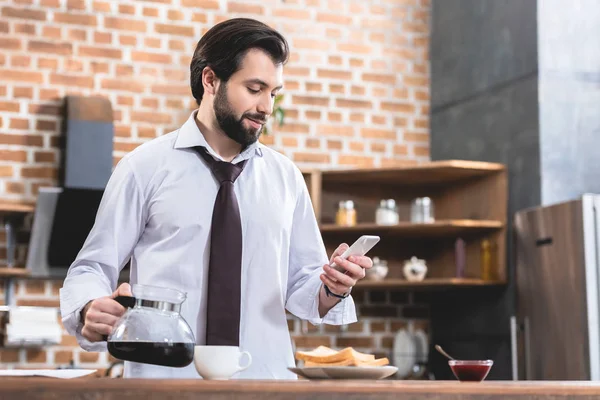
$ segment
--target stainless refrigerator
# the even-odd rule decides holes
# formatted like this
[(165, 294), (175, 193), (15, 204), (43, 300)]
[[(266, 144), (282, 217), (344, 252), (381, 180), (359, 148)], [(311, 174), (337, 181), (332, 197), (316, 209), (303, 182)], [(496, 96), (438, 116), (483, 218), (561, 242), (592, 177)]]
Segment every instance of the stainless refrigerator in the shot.
[(590, 195), (569, 202), (523, 210), (515, 214), (514, 224), (516, 253), (517, 315), (511, 319), (513, 378), (532, 380), (600, 380), (599, 293), (600, 261), (600, 195)]

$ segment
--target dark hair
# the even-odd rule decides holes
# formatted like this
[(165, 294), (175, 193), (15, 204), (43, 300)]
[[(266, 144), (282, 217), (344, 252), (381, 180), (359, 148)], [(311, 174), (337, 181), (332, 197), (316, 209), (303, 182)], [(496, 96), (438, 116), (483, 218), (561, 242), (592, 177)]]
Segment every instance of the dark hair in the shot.
[(206, 66), (211, 68), (219, 79), (226, 82), (232, 75), (239, 70), (241, 62), (247, 51), (253, 48), (261, 49), (270, 55), (275, 64), (285, 64), (289, 56), (289, 48), (286, 39), (278, 32), (267, 25), (254, 19), (242, 18), (235, 18), (219, 23), (206, 32), (199, 41), (194, 52), (190, 67), (191, 76), (190, 77), (192, 94), (199, 106), (204, 93), (202, 78), (202, 72)]

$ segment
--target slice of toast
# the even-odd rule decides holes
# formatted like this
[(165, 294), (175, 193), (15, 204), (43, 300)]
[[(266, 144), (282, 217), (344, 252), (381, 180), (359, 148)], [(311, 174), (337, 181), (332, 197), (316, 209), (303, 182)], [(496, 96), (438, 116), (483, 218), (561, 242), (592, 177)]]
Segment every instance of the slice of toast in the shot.
[(371, 361), (362, 361), (354, 359), (349, 359), (337, 362), (329, 363), (323, 363), (308, 361), (304, 361), (304, 367), (323, 367), (346, 366), (358, 366), (362, 367), (371, 366), (384, 366), (389, 364), (389, 360), (386, 358), (381, 358), (379, 359), (375, 359)]
[[(370, 354), (361, 353), (349, 347), (339, 351), (336, 351), (325, 346), (320, 346), (316, 349), (311, 351), (296, 351), (296, 359), (304, 361), (308, 361), (318, 363), (334, 363), (347, 362), (347, 360), (370, 361), (375, 360), (375, 356)], [(342, 364), (346, 366), (350, 364)]]

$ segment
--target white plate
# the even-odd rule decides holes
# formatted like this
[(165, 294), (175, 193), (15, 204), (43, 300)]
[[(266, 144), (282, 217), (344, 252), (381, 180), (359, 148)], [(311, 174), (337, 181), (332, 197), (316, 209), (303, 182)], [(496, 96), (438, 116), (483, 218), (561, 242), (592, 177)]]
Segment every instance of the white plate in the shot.
[(19, 377), (30, 376), (46, 377), (59, 378), (66, 379), (77, 378), (89, 375), (97, 371), (94, 369), (64, 369), (60, 370), (0, 370), (0, 377), (14, 377), (21, 376)]
[(392, 375), (398, 371), (397, 367), (391, 366), (368, 367), (346, 366), (339, 367), (315, 367), (293, 368), (290, 367), (289, 370), (307, 379), (371, 379), (375, 380), (379, 379), (383, 379)]
[(395, 335), (393, 347), (393, 363), (398, 369), (398, 377), (402, 378), (406, 378), (412, 373), (413, 367), (417, 361), (415, 343), (412, 333), (411, 335), (406, 329), (401, 329)]

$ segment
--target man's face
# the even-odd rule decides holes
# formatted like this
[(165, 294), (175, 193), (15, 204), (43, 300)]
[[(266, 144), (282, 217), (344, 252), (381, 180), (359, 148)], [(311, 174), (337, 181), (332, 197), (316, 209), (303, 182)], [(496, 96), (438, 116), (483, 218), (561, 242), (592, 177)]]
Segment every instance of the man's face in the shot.
[(237, 72), (233, 74), (227, 82), (220, 82), (215, 97), (213, 106), (217, 122), (226, 135), (238, 143), (244, 148), (257, 141), (266, 122), (273, 110), (273, 103), (275, 96), (282, 86), (282, 65), (275, 65), (267, 53), (257, 49), (250, 49), (242, 60), (241, 67)]

